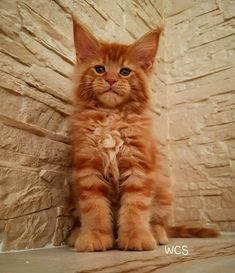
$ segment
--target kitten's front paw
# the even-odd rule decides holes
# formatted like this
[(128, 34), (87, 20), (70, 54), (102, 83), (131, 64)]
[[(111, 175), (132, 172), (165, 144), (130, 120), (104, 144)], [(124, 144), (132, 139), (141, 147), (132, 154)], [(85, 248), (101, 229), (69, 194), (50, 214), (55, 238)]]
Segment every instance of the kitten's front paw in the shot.
[(113, 247), (114, 239), (112, 234), (102, 233), (99, 231), (86, 231), (84, 232), (80, 232), (75, 242), (75, 250), (79, 252), (85, 252), (100, 251), (104, 251)]
[(119, 233), (118, 242), (118, 246), (120, 249), (127, 250), (136, 250), (140, 251), (145, 250), (151, 250), (155, 248), (156, 246), (156, 242), (151, 232), (147, 230), (141, 229), (132, 229), (134, 230), (124, 231)]

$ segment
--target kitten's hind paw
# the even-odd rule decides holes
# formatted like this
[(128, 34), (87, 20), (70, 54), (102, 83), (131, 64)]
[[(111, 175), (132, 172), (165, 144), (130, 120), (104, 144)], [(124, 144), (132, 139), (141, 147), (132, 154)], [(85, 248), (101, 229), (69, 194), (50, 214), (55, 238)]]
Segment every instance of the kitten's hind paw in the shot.
[(157, 224), (152, 226), (153, 233), (157, 242), (161, 245), (165, 245), (169, 243), (169, 241), (167, 233), (164, 227), (161, 225), (160, 225)]

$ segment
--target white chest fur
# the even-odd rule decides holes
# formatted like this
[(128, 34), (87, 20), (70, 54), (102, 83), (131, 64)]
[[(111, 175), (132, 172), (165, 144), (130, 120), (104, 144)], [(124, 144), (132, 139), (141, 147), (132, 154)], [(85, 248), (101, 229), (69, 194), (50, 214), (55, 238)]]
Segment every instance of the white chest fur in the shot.
[(111, 115), (105, 122), (99, 122), (97, 123), (97, 127), (95, 128), (94, 133), (98, 141), (98, 150), (102, 156), (104, 169), (103, 172), (104, 172), (104, 176), (108, 178), (111, 173), (113, 180), (117, 181), (119, 180), (119, 176), (118, 161), (117, 156), (121, 149), (122, 149), (124, 142), (122, 138), (121, 133), (118, 129), (118, 128), (113, 129), (114, 119)]

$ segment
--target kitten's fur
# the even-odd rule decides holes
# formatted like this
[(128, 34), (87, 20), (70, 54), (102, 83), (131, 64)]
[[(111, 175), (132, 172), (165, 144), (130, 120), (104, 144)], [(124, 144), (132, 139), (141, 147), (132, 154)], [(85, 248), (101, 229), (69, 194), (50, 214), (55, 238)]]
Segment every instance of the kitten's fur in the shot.
[[(172, 198), (165, 183), (157, 179), (158, 166), (156, 142), (153, 133), (153, 123), (149, 101), (149, 81), (158, 47), (161, 29), (156, 29), (148, 33), (131, 45), (111, 44), (98, 41), (89, 31), (74, 20), (74, 39), (77, 56), (75, 102), (75, 111), (73, 115), (72, 130), (74, 150), (74, 193), (81, 226), (75, 229), (69, 239), (69, 243), (75, 246), (76, 251), (87, 251), (104, 250), (113, 248), (116, 239), (118, 248), (126, 250), (147, 250), (154, 249), (157, 243), (164, 244), (168, 242), (168, 234), (191, 236), (195, 235), (205, 237), (216, 236), (217, 232), (211, 229), (192, 229), (181, 227), (168, 229), (166, 225)], [(131, 69), (131, 73), (126, 76), (120, 75), (120, 69), (125, 67)], [(100, 74), (94, 69), (98, 65), (104, 66), (106, 71)]]

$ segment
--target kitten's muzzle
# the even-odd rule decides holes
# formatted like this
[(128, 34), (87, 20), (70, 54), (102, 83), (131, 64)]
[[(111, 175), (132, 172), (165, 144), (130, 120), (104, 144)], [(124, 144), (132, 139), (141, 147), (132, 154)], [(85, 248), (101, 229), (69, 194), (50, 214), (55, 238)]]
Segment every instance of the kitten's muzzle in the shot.
[(111, 85), (105, 89), (104, 93), (105, 93), (109, 92), (114, 93), (118, 95), (119, 95), (119, 93), (116, 89), (115, 86), (111, 86)]
[(117, 82), (117, 80), (113, 78), (107, 78), (106, 81), (110, 86), (111, 88), (113, 84)]

